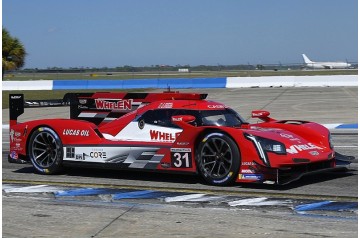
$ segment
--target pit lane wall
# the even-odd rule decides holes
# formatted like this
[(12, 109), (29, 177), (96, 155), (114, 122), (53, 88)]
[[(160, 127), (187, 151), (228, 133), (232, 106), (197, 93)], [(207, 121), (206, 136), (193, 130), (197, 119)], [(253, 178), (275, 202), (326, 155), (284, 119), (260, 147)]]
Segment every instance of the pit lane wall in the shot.
[(118, 80), (101, 79), (93, 80), (76, 79), (74, 80), (50, 80), (28, 81), (2, 81), (2, 90), (8, 91), (21, 90), (63, 90), (102, 89), (110, 90), (115, 89), (132, 89), (155, 88), (161, 88), (165, 89), (169, 87), (173, 89), (196, 88), (239, 88), (262, 87), (322, 87), (345, 86), (358, 86), (358, 75), (328, 75), (326, 76), (277, 76), (255, 77), (232, 77), (210, 78), (185, 78), (153, 79), (140, 79)]

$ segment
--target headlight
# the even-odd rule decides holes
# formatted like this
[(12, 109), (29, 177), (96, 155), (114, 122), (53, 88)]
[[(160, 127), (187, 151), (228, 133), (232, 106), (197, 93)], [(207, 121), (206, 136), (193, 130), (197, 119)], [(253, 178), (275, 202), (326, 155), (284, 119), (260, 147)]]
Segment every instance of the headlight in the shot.
[(278, 154), (286, 154), (286, 149), (283, 143), (273, 140), (245, 133), (244, 132), (244, 136), (248, 139), (253, 142), (253, 143), (257, 149), (259, 155), (265, 165), (270, 166), (270, 162), (267, 155), (267, 152), (272, 152)]
[(260, 137), (256, 137), (259, 142), (264, 150), (268, 152), (272, 152), (278, 154), (286, 154), (286, 150), (284, 144), (280, 142), (273, 140), (265, 138)]

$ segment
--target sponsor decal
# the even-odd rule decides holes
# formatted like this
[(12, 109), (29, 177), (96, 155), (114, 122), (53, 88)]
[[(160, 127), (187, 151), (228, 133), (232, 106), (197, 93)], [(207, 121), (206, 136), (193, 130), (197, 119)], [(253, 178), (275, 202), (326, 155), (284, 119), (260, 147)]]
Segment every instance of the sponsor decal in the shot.
[(160, 164), (162, 168), (170, 168), (171, 166), (171, 164), (169, 163), (161, 162)]
[(210, 137), (215, 135), (218, 136), (223, 137), (223, 134), (222, 133), (218, 133), (214, 132), (216, 133), (211, 133), (206, 136), (202, 141), (203, 143), (207, 141)]
[(181, 146), (185, 146), (191, 144), (188, 142), (177, 142), (177, 145)]
[(103, 151), (96, 151), (96, 149), (92, 149), (94, 150), (88, 154), (87, 153), (75, 154), (75, 148), (73, 147), (67, 147), (66, 150), (66, 158), (72, 158), (76, 160), (84, 160), (92, 158), (93, 159), (99, 159), (97, 158), (106, 159), (107, 157), (107, 153)]
[(173, 103), (160, 103), (158, 107), (158, 108), (165, 109), (173, 108)]
[(76, 154), (75, 156), (75, 160), (85, 160), (84, 156), (81, 154)]
[(87, 103), (87, 99), (79, 99), (79, 103), (83, 105)]
[(280, 133), (280, 136), (284, 138), (286, 138), (292, 141), (299, 141), (300, 139), (293, 136), (294, 135), (284, 133)]
[(100, 158), (104, 159), (108, 158), (106, 156), (106, 152), (98, 152), (94, 151), (96, 152), (90, 152), (90, 157), (93, 158)]
[(261, 131), (268, 132), (272, 132), (279, 133), (277, 132), (282, 131), (282, 129), (274, 128), (264, 128), (256, 126), (251, 126), (250, 129)]
[(10, 141), (13, 142), (21, 142), (22, 140), (22, 139), (18, 137), (21, 137), (21, 133), (19, 132), (17, 132), (12, 129), (11, 129), (9, 134), (10, 136)]
[(85, 137), (89, 136), (90, 132), (89, 130), (85, 130), (71, 129), (64, 129), (63, 131), (63, 135), (72, 136), (87, 136)]
[(191, 148), (171, 148), (170, 151), (173, 152), (191, 152), (192, 151)]
[(181, 117), (174, 117), (173, 116), (172, 121), (176, 122), (177, 121), (181, 121), (184, 119)]
[(14, 151), (13, 150), (10, 154), (10, 158), (14, 159), (18, 159), (18, 153)]
[(134, 100), (130, 99), (115, 101), (110, 101), (102, 99), (95, 99), (96, 108), (105, 110), (110, 109), (131, 110), (132, 110), (132, 105), (133, 101)]
[(253, 112), (252, 115), (252, 117), (265, 117), (269, 116), (269, 113), (267, 112)]
[(253, 162), (242, 162), (241, 165), (245, 165), (249, 166), (250, 165), (252, 166), (257, 165)]
[(243, 169), (242, 168), (241, 173), (246, 174), (252, 174), (256, 171), (249, 169)]
[(152, 140), (169, 141), (175, 141), (175, 140), (181, 133), (182, 132), (172, 133), (163, 132), (155, 130), (150, 130), (150, 139)]
[(191, 148), (172, 148), (170, 149), (171, 153), (171, 163), (172, 167), (179, 168), (191, 168), (192, 166), (192, 157)]
[(228, 174), (224, 179), (220, 180), (213, 180), (214, 183), (222, 183), (228, 180), (233, 174), (233, 172), (229, 172)]
[(12, 143), (14, 140), (14, 135), (15, 133), (13, 129), (11, 129), (9, 135), (10, 135), (10, 139)]
[(314, 156), (318, 156), (319, 154), (319, 152), (317, 151), (310, 151), (309, 153)]
[(26, 125), (24, 130), (23, 134), (24, 138), (27, 134), (28, 129), (28, 125)]
[(216, 104), (214, 105), (208, 105), (207, 107), (211, 109), (222, 109), (226, 107), (224, 105), (220, 105)]
[[(118, 164), (124, 162), (129, 157), (128, 165), (133, 163), (137, 161), (136, 160), (140, 158), (141, 165), (145, 166), (145, 162), (153, 158), (154, 154), (152, 153), (147, 156), (143, 156), (143, 151), (156, 150), (152, 148), (146, 148), (138, 147), (134, 148), (134, 150), (130, 151), (130, 147), (112, 147), (114, 146), (108, 147), (92, 147), (90, 144), (89, 147), (79, 146), (81, 147), (64, 147), (64, 160), (67, 161), (89, 162), (102, 163), (116, 163)], [(160, 163), (161, 155), (156, 156), (156, 162)]]
[(11, 142), (21, 143), (22, 141), (22, 139), (18, 138), (13, 138), (15, 139)]
[(66, 147), (66, 158), (75, 158), (75, 148), (73, 147)]
[(239, 179), (252, 180), (261, 180), (263, 179), (263, 175), (261, 174), (239, 174)]
[(75, 154), (75, 148), (71, 147), (70, 147), (68, 148), (67, 149), (67, 158), (75, 158), (75, 160), (79, 160), (96, 159), (106, 159), (107, 157), (107, 152), (103, 151), (103, 148), (92, 148), (90, 153), (88, 152), (86, 153), (84, 152), (80, 154)]
[(292, 154), (297, 154), (299, 152), (309, 150), (318, 149), (322, 149), (322, 148), (315, 145), (311, 143), (307, 143), (309, 144), (297, 145), (293, 145), (291, 146), (287, 149), (286, 150), (287, 153)]
[(108, 158), (107, 157), (107, 154), (104, 150), (103, 152), (103, 148), (92, 148), (92, 150), (89, 154), (83, 153), (82, 155), (84, 160), (88, 157), (95, 159), (99, 158), (104, 159)]

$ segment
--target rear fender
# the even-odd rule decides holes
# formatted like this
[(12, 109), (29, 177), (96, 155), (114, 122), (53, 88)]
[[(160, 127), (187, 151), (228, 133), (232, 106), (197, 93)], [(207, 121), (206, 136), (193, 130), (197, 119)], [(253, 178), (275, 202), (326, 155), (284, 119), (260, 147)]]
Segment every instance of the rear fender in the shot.
[(67, 119), (54, 119), (52, 120), (46, 120), (46, 123), (41, 123), (37, 128), (41, 126), (47, 126), (51, 128), (58, 134), (61, 139), (63, 144), (87, 144), (100, 143), (103, 137), (99, 131), (98, 132), (97, 126), (92, 123), (84, 121), (75, 120)]
[(17, 124), (10, 127), (10, 153), (15, 153), (19, 155), (26, 155), (29, 142), (32, 133), (42, 127), (48, 127), (55, 131), (61, 139), (61, 140), (64, 145), (69, 144), (96, 144), (100, 143), (103, 138), (101, 134), (97, 129), (95, 125), (91, 123), (83, 121), (72, 120), (66, 119), (50, 119), (46, 120), (38, 120), (22, 123)]

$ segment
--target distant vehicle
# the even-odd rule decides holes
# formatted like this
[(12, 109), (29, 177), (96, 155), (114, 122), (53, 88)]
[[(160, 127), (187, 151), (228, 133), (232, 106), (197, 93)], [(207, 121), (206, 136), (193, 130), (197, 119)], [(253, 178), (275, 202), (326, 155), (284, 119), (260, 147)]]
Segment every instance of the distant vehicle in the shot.
[(306, 67), (316, 69), (345, 69), (351, 67), (351, 64), (350, 64), (346, 62), (316, 62), (312, 61), (304, 54), (302, 54)]

